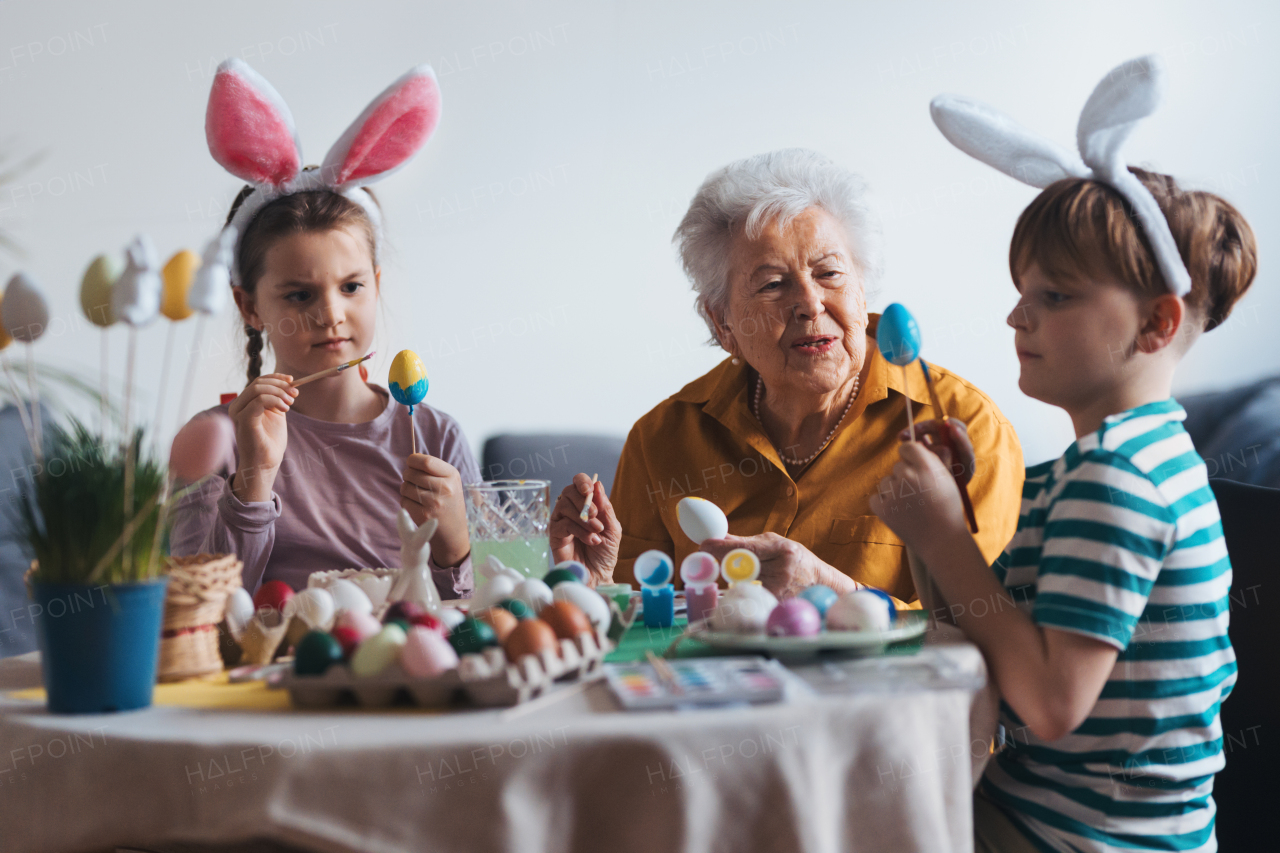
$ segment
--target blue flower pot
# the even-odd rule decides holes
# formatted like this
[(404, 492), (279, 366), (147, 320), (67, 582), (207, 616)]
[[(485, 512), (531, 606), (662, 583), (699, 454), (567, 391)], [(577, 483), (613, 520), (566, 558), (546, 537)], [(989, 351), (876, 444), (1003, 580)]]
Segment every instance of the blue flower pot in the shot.
[(168, 577), (150, 581), (118, 585), (32, 584), (35, 604), (39, 609), (36, 622), (49, 712), (66, 714), (115, 712), (146, 707), (151, 705)]

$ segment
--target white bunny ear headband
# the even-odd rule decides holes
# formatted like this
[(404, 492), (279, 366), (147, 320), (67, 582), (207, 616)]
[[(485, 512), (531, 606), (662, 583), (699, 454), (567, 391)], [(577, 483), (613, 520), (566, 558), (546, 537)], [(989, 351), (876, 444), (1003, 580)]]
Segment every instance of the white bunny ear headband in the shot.
[(206, 135), (210, 153), (219, 164), (254, 187), (227, 226), (233, 240), (230, 270), (232, 283), (239, 283), (238, 262), (241, 236), (264, 205), (283, 196), (310, 190), (331, 189), (363, 207), (375, 230), (375, 244), (381, 244), (381, 215), (371, 196), (359, 188), (376, 182), (402, 167), (423, 147), (439, 121), (442, 100), (434, 73), (428, 64), (414, 67), (374, 99), (331, 147), (319, 168), (303, 171), (301, 150), (292, 116), (282, 98), (266, 80), (241, 60), (227, 59), (218, 68), (211, 88), (206, 115)]
[(1024, 183), (1041, 189), (1060, 179), (1074, 177), (1098, 180), (1116, 189), (1129, 202), (1154, 251), (1158, 266), (1171, 292), (1182, 297), (1190, 291), (1192, 283), (1163, 214), (1151, 193), (1128, 169), (1122, 154), (1123, 145), (1140, 120), (1152, 114), (1162, 101), (1165, 85), (1164, 63), (1157, 55), (1150, 55), (1127, 61), (1106, 74), (1085, 104), (1077, 125), (1077, 143), (1080, 156), (1023, 128), (999, 111), (976, 101), (953, 95), (938, 95), (930, 104), (932, 118), (945, 137), (960, 150)]

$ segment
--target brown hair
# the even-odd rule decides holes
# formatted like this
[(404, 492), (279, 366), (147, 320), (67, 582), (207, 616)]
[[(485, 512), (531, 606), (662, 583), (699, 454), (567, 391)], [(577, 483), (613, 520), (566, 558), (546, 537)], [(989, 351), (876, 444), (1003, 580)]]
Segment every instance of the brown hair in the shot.
[[(375, 230), (366, 212), (359, 204), (332, 190), (310, 190), (280, 197), (264, 205), (247, 226), (235, 261), (239, 272), (237, 282), (248, 294), (253, 294), (263, 271), (267, 252), (278, 238), (291, 234), (320, 232), (352, 226), (359, 226), (367, 237), (371, 258), (377, 259)], [(246, 323), (243, 328), (247, 337), (246, 354), (248, 358), (247, 376), (250, 383), (261, 374), (264, 339), (261, 332)], [(246, 185), (239, 193), (233, 203), (227, 218), (228, 225), (254, 187)], [(377, 202), (372, 192), (365, 188), (366, 192)]]
[[(1111, 186), (1091, 179), (1069, 178), (1050, 184), (1020, 215), (1010, 244), (1009, 263), (1014, 283), (1034, 262), (1050, 279), (1075, 280), (1085, 276), (1113, 277), (1140, 296), (1149, 297), (1169, 292), (1146, 237), (1126, 199)], [(1252, 229), (1236, 208), (1216, 194), (1200, 191), (1183, 191), (1172, 177), (1130, 166), (1130, 170), (1154, 196), (1165, 218), (1193, 284), (1184, 301), (1207, 331), (1225, 322), (1237, 300), (1249, 289), (1257, 270), (1257, 247)]]

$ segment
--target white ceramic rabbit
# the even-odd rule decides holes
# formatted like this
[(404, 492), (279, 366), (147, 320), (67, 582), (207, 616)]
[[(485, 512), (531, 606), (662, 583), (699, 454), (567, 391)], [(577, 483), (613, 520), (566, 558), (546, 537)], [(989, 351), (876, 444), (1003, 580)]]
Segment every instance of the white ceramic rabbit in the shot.
[(407, 511), (402, 508), (397, 518), (397, 528), (401, 542), (401, 568), (387, 597), (388, 602), (407, 601), (420, 604), (433, 613), (438, 613), (442, 605), (429, 565), (430, 551), (430, 540), (438, 526), (438, 519), (428, 519), (420, 526), (415, 524)]
[(1127, 61), (1109, 72), (1094, 90), (1081, 112), (1077, 127), (1077, 145), (1080, 156), (1020, 126), (1006, 115), (980, 102), (954, 95), (938, 95), (931, 103), (931, 117), (946, 138), (962, 151), (1022, 182), (1040, 188), (1067, 177), (1090, 178), (1110, 185), (1122, 194), (1131, 205), (1153, 249), (1162, 274), (1170, 290), (1181, 297), (1190, 291), (1192, 281), (1181, 259), (1166, 220), (1154, 197), (1128, 169), (1121, 149), (1138, 122), (1158, 109), (1165, 87), (1164, 65), (1159, 56), (1149, 55)]
[(126, 249), (127, 266), (112, 288), (112, 312), (134, 328), (140, 328), (155, 319), (159, 312), (163, 287), (158, 256), (151, 240), (145, 235), (139, 235)]

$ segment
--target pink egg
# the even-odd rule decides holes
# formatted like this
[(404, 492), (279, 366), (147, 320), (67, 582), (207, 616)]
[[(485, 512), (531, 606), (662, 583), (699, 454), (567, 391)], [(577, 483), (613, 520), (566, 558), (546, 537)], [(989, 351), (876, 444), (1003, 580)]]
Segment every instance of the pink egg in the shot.
[(822, 621), (820, 613), (814, 605), (807, 600), (799, 598), (791, 598), (780, 602), (769, 615), (766, 625), (766, 633), (771, 636), (814, 636), (820, 631)]
[(447, 671), (457, 668), (459, 661), (458, 655), (450, 643), (438, 633), (428, 628), (418, 626), (414, 626), (409, 629), (406, 642), (401, 651), (400, 664), (409, 676), (422, 678), (435, 677)]
[(379, 633), (383, 627), (379, 620), (370, 614), (351, 610), (343, 610), (338, 615), (335, 621), (335, 627), (347, 627), (353, 629), (359, 636), (363, 640)]
[(197, 416), (183, 426), (173, 440), (169, 464), (171, 471), (182, 483), (194, 483), (214, 472), (233, 457), (233, 444), (234, 430), (230, 419), (220, 414)]

